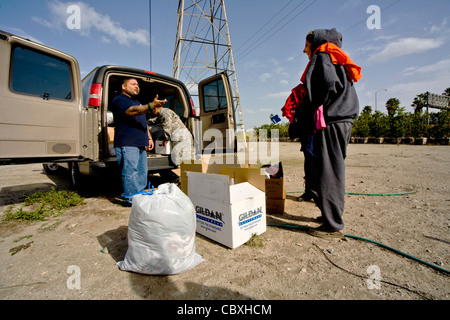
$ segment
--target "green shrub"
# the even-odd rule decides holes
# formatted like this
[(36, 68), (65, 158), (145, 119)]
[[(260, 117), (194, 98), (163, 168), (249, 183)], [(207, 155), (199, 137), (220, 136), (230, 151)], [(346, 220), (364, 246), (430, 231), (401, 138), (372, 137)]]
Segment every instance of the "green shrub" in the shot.
[(84, 203), (84, 199), (74, 192), (70, 192), (63, 190), (57, 191), (53, 186), (49, 191), (45, 192), (38, 191), (30, 195), (25, 196), (24, 206), (16, 210), (11, 205), (7, 210), (2, 220), (4, 221), (17, 220), (37, 221), (41, 221), (51, 216), (56, 216), (62, 214), (66, 208)]

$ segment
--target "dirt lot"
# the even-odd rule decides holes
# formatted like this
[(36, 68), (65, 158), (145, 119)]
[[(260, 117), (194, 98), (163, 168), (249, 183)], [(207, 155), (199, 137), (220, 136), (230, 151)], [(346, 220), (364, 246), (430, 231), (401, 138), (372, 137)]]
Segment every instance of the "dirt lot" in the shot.
[[(127, 248), (127, 224), (131, 209), (120, 205), (120, 185), (112, 181), (94, 181), (91, 186), (98, 191), (87, 194), (85, 204), (69, 209), (63, 214), (43, 222), (0, 222), (0, 299), (162, 299), (171, 300), (224, 299), (323, 300), (336, 299), (389, 300), (450, 299), (450, 282), (447, 274), (369, 242), (347, 237), (343, 240), (325, 240), (312, 237), (302, 230), (269, 226), (263, 235), (261, 248), (244, 245), (231, 250), (197, 234), (196, 239), (197, 252), (205, 259), (203, 263), (182, 274), (171, 276), (148, 276), (120, 271), (115, 263), (124, 259)], [(351, 144), (348, 151), (347, 164), (347, 193), (365, 193), (361, 195), (346, 194), (345, 234), (373, 240), (445, 269), (450, 270), (449, 238), (450, 218), (450, 146), (379, 145)], [(66, 177), (45, 176), (41, 165), (0, 166), (0, 216), (12, 205), (20, 208), (23, 194), (38, 190), (47, 190), (52, 186), (68, 188)], [(295, 201), (296, 193), (289, 193), (286, 202), (286, 213), (282, 215), (268, 215), (267, 224), (284, 224), (315, 227), (319, 225), (315, 219), (321, 213), (313, 203)], [(280, 154), (284, 165), (287, 191), (303, 191), (303, 159), (297, 143), (280, 143)], [(78, 271), (80, 276), (80, 289), (67, 284)], [(11, 256), (10, 249), (19, 247), (23, 249)], [(401, 195), (366, 195), (415, 192)]]

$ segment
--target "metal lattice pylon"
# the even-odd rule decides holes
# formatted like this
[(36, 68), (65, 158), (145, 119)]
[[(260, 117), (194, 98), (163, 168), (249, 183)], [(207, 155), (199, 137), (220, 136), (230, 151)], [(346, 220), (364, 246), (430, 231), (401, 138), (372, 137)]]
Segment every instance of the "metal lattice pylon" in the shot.
[(182, 81), (185, 83), (192, 96), (198, 96), (198, 94), (194, 94), (197, 90), (197, 86), (200, 81), (205, 78), (219, 73), (226, 72), (229, 77), (233, 95), (233, 100), (237, 124), (236, 125), (237, 131), (242, 131), (245, 138), (245, 133), (236, 75), (231, 43), (225, 7), (224, 0), (180, 0), (178, 8), (178, 20), (177, 31), (173, 64), (173, 77)]

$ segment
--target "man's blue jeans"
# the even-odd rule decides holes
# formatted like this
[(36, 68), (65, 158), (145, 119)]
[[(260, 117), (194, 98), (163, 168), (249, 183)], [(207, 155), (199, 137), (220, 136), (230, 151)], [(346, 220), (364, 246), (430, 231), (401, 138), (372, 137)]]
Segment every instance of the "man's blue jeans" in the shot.
[(148, 170), (147, 161), (147, 154), (145, 148), (131, 147), (115, 147), (117, 160), (122, 173), (122, 183), (124, 191), (124, 195), (128, 202), (131, 203), (131, 196), (144, 190), (147, 185)]

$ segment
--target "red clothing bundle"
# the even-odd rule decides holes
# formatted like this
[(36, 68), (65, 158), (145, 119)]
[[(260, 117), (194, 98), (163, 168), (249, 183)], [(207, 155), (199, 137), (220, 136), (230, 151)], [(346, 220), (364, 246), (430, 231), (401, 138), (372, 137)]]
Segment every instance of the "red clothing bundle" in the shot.
[[(361, 67), (355, 64), (349, 56), (340, 48), (336, 45), (332, 43), (328, 42), (318, 47), (314, 53), (319, 52), (324, 52), (329, 53), (332, 64), (339, 64), (345, 66), (347, 73), (353, 82), (356, 82), (360, 80), (362, 76), (361, 71)], [(290, 123), (292, 123), (296, 108), (302, 103), (307, 92), (303, 84), (305, 80), (306, 73), (309, 66), (309, 62), (301, 78), (301, 83), (296, 87), (292, 91), (285, 104), (281, 110), (282, 111), (282, 115), (288, 119)]]
[(292, 90), (290, 95), (286, 101), (286, 102), (284, 106), (281, 110), (282, 112), (282, 116), (286, 117), (289, 121), (291, 123), (292, 123), (294, 116), (296, 107), (303, 103), (304, 96), (305, 96), (307, 92), (302, 83), (301, 82), (298, 86), (293, 89)]

